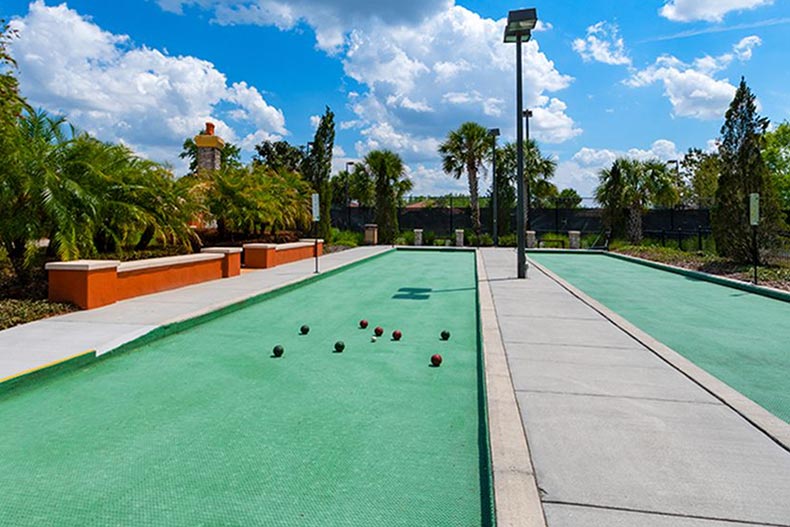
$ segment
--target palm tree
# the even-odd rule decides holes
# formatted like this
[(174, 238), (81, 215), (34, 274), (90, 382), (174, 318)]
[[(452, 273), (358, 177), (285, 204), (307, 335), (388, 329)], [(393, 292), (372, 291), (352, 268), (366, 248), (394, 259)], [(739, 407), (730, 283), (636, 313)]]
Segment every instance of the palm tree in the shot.
[[(524, 183), (530, 190), (530, 208), (539, 203), (541, 197), (551, 192), (553, 185), (549, 180), (554, 176), (556, 168), (556, 161), (542, 154), (536, 142), (531, 139), (524, 143)], [(497, 178), (498, 184), (504, 183), (512, 186), (516, 183), (517, 171), (517, 143), (507, 143), (497, 150), (497, 165), (499, 174)], [(529, 207), (525, 207), (525, 225), (528, 224)], [(508, 179), (503, 183), (503, 175)]]
[(657, 160), (644, 161), (621, 158), (616, 160), (610, 169), (601, 171), (599, 175), (599, 184), (595, 191), (596, 199), (604, 206), (611, 223), (618, 220), (623, 209), (628, 209), (626, 234), (631, 244), (640, 244), (642, 237), (642, 217), (646, 209), (651, 206), (673, 206), (679, 201), (679, 193), (674, 181), (665, 164)]
[(10, 127), (4, 132), (10, 150), (0, 166), (0, 240), (5, 249), (18, 279), (25, 281), (28, 277), (27, 255), (31, 243), (49, 235), (53, 229), (54, 221), (78, 221), (67, 211), (64, 190), (77, 194), (79, 190), (63, 184), (60, 171), (65, 150), (71, 140), (67, 133), (65, 122), (62, 118), (53, 118), (42, 112), (26, 112)]
[(444, 172), (451, 175), (457, 179), (461, 178), (464, 173), (467, 175), (472, 213), (472, 220), (476, 233), (480, 233), (481, 226), (480, 221), (478, 180), (478, 174), (483, 167), (483, 162), (491, 157), (491, 143), (487, 129), (475, 122), (465, 122), (458, 129), (449, 133), (445, 142), (440, 145), (439, 149), (442, 159)]
[(380, 239), (384, 243), (392, 243), (399, 234), (398, 217), (398, 205), (403, 193), (408, 191), (409, 185), (405, 177), (405, 167), (400, 156), (389, 150), (373, 150), (364, 158), (360, 169), (365, 171), (375, 184), (375, 215), (378, 226)]

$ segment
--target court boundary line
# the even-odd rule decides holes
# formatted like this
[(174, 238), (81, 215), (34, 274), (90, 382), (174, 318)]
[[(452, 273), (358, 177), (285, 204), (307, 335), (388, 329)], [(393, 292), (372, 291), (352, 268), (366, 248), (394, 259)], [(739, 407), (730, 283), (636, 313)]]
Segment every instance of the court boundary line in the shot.
[(714, 376), (679, 353), (651, 336), (615, 312), (577, 288), (541, 264), (530, 258), (530, 263), (541, 272), (598, 313), (625, 333), (714, 397), (720, 401), (786, 451), (790, 453), (790, 425), (771, 413), (760, 405)]
[(491, 289), (481, 251), (476, 251), (478, 275), (478, 288), (484, 364), (491, 466), (496, 522), (497, 527), (546, 527), (546, 520), (526, 432), (518, 404)]

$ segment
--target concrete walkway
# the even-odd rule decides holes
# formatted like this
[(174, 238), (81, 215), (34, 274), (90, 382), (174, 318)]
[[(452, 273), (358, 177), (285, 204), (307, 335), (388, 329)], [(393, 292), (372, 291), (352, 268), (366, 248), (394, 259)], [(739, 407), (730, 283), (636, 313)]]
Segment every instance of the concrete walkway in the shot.
[(739, 525), (790, 526), (790, 454), (745, 419), (534, 267), (530, 269), (528, 280), (515, 280), (515, 251), (507, 249), (485, 249), (482, 253), (517, 398), (529, 443), (547, 522), (550, 527), (613, 527), (628, 526), (661, 527), (731, 527)]
[[(0, 380), (88, 351), (95, 351), (102, 354), (147, 333), (160, 326), (186, 319), (235, 303), (293, 282), (313, 276), (315, 260), (309, 259), (269, 269), (244, 272), (241, 276), (213, 281), (123, 301), (106, 307), (59, 316), (0, 331)], [(361, 247), (354, 249), (322, 256), (320, 260), (320, 270), (328, 271), (389, 250), (389, 247)]]

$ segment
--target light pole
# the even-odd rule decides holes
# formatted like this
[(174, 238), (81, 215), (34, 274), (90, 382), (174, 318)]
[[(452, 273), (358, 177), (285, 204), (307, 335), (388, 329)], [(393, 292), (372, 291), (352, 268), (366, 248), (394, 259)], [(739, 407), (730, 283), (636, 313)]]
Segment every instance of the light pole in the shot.
[[(526, 230), (530, 230), (531, 224), (531, 209), (530, 211), (531, 203), (531, 174), (528, 174), (526, 178), (526, 226)], [(525, 121), (525, 139), (528, 146), (530, 143), (530, 135), (529, 120), (533, 115), (532, 110), (526, 109), (523, 113)]]
[(350, 200), (349, 187), (351, 174), (350, 167), (354, 166), (355, 162), (351, 161), (347, 161), (346, 164), (345, 192), (346, 196), (347, 222), (347, 229), (351, 230), (351, 223)]
[(492, 205), (493, 227), (493, 242), (495, 247), (498, 247), (498, 196), (496, 165), (496, 146), (497, 138), (500, 134), (499, 128), (493, 128), (488, 130), (489, 135), (492, 137)]
[(516, 43), (516, 88), (517, 106), (516, 110), (517, 124), (517, 253), (517, 278), (522, 279), (526, 278), (526, 247), (524, 217), (523, 139), (523, 119), (522, 52), (522, 42), (527, 41), (531, 38), (531, 31), (537, 23), (537, 14), (535, 8), (510, 11), (504, 34), (504, 43)]

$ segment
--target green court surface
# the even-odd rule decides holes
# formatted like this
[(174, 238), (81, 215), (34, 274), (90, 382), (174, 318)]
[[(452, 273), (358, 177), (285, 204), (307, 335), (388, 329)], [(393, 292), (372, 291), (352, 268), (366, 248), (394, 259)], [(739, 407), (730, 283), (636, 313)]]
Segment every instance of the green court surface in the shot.
[(599, 254), (530, 253), (530, 257), (721, 380), (784, 420), (790, 423), (790, 303), (698, 279)]
[[(472, 252), (396, 251), (140, 347), (76, 369), (29, 382), (0, 395), (0, 524), (19, 526), (221, 526), (476, 526), (493, 524), (478, 337), (475, 256)], [(373, 344), (370, 337), (376, 324), (385, 327), (385, 336)], [(287, 350), (281, 359), (271, 357), (272, 346), (279, 343)], [(403, 330), (403, 341), (393, 343), (388, 336), (395, 328)], [(442, 367), (429, 367), (434, 352), (444, 356)], [(346, 341), (345, 353), (332, 353), (336, 339)], [(448, 343), (438, 337), (445, 327), (453, 333)], [(307, 337), (297, 334), (302, 323), (311, 325)], [(371, 321), (367, 331), (357, 328), (361, 317)]]

